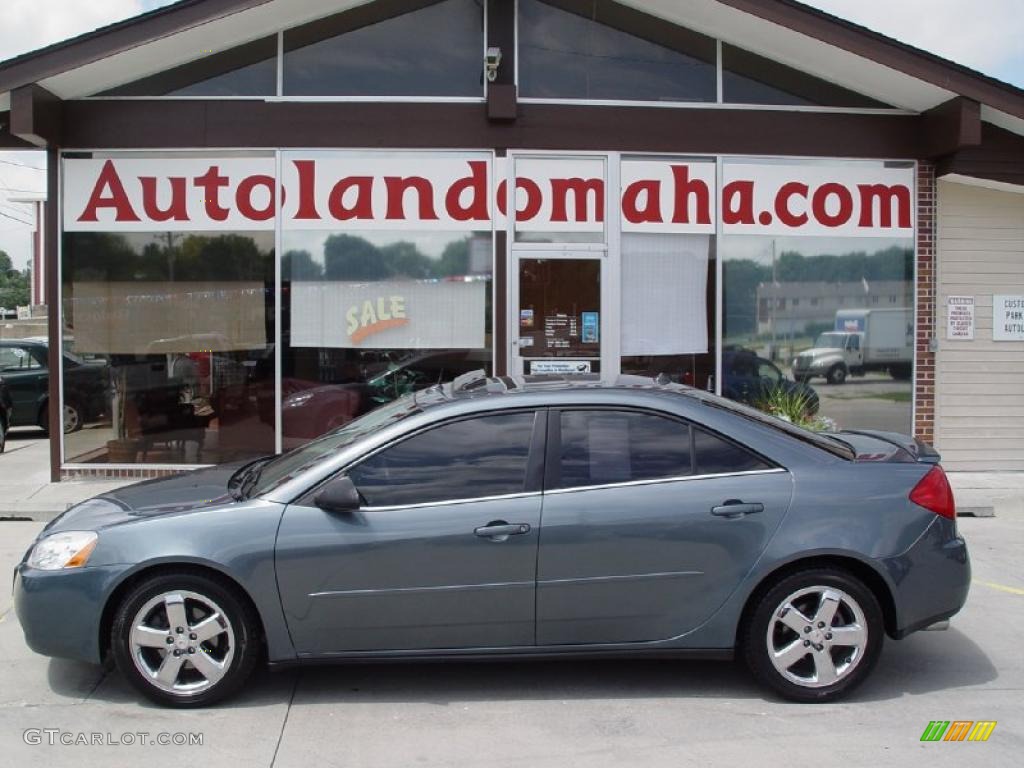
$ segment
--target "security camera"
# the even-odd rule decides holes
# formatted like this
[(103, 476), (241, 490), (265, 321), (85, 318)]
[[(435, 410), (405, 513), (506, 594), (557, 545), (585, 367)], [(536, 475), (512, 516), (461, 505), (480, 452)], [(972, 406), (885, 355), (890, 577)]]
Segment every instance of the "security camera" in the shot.
[(493, 82), (497, 79), (498, 69), (502, 56), (502, 52), (500, 47), (488, 47), (485, 56), (485, 71), (488, 82)]

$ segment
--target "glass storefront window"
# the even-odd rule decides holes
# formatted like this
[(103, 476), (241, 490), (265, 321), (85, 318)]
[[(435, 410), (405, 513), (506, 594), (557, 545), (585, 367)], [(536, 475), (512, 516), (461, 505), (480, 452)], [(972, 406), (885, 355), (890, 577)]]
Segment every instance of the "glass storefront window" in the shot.
[(244, 45), (210, 54), (192, 62), (136, 80), (103, 92), (98, 96), (167, 96), (190, 97), (243, 96), (271, 96), (276, 93), (277, 47), (277, 36), (271, 36)]
[(430, 232), (285, 230), (283, 236), (282, 286), (284, 301), (282, 320), (282, 428), (284, 449), (295, 447), (403, 395), (477, 369), (491, 370), (491, 297), (493, 249), (491, 232)]
[(814, 76), (728, 44), (722, 44), (722, 59), (723, 100), (727, 103), (769, 105), (782, 105), (869, 108), (891, 108), (890, 106)]
[(582, 0), (519, 0), (518, 36), (520, 90), (523, 97), (530, 98), (600, 100), (711, 102), (716, 100), (716, 42), (711, 38), (660, 22), (652, 17), (634, 13), (625, 25), (636, 28), (635, 33), (616, 28), (623, 24), (623, 8), (615, 4)]
[(273, 368), (264, 364), (272, 355), (274, 300), (274, 238), (272, 232), (66, 232), (63, 237), (62, 266), (63, 336), (65, 346), (85, 360), (80, 364), (64, 366), (64, 405), (81, 409), (82, 427), (65, 435), (65, 460), (72, 463), (210, 464), (265, 455), (274, 452), (274, 412), (261, 413), (258, 406), (268, 391), (273, 401)]
[(724, 236), (720, 244), (723, 261), (723, 395), (756, 406), (768, 388), (807, 393), (817, 405), (817, 414), (833, 420), (838, 428), (866, 428), (911, 433), (914, 308), (912, 239), (796, 238)]
[(284, 32), (283, 93), (287, 96), (356, 96), (483, 97), (483, 0), (444, 0), (407, 13), (368, 21), (365, 16), (374, 12), (372, 7), (342, 13)]

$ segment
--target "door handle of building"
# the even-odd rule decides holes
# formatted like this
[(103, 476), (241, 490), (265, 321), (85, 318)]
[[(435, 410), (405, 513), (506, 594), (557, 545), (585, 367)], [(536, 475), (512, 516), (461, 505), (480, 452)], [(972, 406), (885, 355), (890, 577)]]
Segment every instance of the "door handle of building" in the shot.
[(743, 517), (747, 515), (762, 512), (764, 509), (764, 505), (760, 503), (745, 503), (739, 500), (728, 500), (719, 506), (712, 507), (711, 512), (712, 515), (733, 519)]
[(479, 527), (474, 530), (476, 536), (484, 538), (488, 538), (494, 541), (503, 541), (507, 540), (509, 536), (518, 535), (522, 535), (530, 532), (531, 528), (529, 524), (510, 524), (505, 521), (497, 520), (499, 521), (493, 521), (484, 526)]

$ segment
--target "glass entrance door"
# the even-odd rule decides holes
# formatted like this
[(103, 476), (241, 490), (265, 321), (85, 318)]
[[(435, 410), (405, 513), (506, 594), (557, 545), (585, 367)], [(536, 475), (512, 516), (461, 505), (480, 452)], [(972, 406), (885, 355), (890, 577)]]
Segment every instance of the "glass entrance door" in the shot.
[(599, 256), (578, 257), (533, 253), (515, 258), (512, 346), (512, 374), (573, 374), (602, 373), (602, 274), (603, 258)]

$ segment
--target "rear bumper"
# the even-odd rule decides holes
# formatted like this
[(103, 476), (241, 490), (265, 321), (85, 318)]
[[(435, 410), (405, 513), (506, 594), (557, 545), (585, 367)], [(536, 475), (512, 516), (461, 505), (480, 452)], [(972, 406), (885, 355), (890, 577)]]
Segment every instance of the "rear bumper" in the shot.
[(896, 626), (893, 635), (898, 639), (955, 615), (965, 604), (970, 587), (971, 575), (970, 561), (965, 541), (956, 534), (955, 523), (948, 519), (937, 516), (925, 532), (910, 549), (899, 556), (882, 561), (894, 587), (894, 599), (896, 610)]

